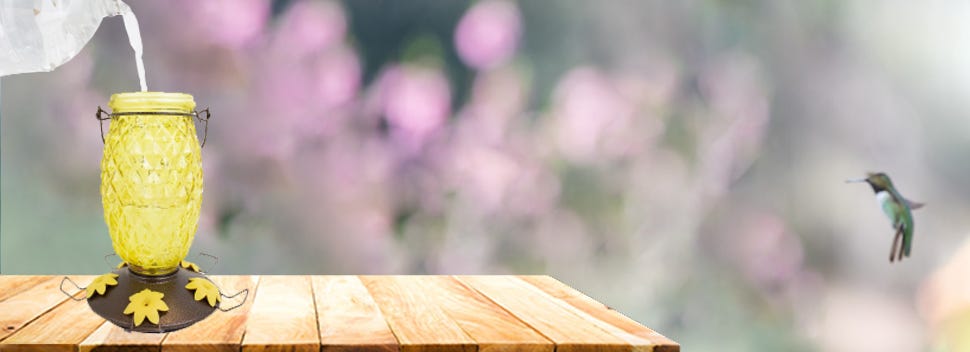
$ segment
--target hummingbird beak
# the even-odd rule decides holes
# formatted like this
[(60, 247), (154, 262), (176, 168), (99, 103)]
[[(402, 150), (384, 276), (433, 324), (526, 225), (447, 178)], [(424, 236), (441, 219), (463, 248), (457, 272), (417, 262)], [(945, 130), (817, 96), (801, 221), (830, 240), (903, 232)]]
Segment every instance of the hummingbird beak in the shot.
[(867, 179), (863, 178), (858, 178), (860, 179), (852, 179), (846, 180), (846, 183), (856, 183), (867, 182)]

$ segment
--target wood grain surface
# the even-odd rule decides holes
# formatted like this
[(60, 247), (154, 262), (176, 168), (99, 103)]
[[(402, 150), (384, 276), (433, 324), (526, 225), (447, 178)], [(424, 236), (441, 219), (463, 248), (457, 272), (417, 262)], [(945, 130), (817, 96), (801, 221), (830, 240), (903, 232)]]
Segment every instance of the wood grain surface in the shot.
[(160, 345), (166, 334), (131, 333), (109, 322), (105, 321), (92, 333), (79, 344), (78, 351), (83, 352), (116, 352), (135, 351), (158, 350)]
[[(169, 352), (220, 352), (239, 351), (246, 328), (252, 304), (244, 304), (238, 308), (227, 312), (216, 311), (210, 317), (187, 328), (169, 333), (162, 343), (162, 350)], [(230, 295), (248, 288), (250, 301), (254, 297), (259, 280), (259, 276), (210, 276), (211, 280)], [(230, 308), (247, 296), (239, 296), (234, 300), (226, 300), (221, 303)]]
[[(379, 351), (383, 352), (440, 351), (494, 352), (505, 351), (541, 352), (600, 351), (679, 351), (679, 344), (549, 276), (209, 276), (224, 292), (230, 294), (249, 288), (249, 296), (240, 308), (227, 312), (216, 311), (208, 318), (185, 329), (163, 334), (128, 332), (106, 321), (91, 311), (86, 302), (70, 300), (57, 288), (63, 276), (18, 276), (0, 275), (0, 351)], [(71, 276), (80, 286), (87, 285), (95, 276)], [(241, 302), (244, 296), (222, 303), (228, 306)]]
[(9, 279), (0, 281), (0, 301), (3, 301), (12, 296), (19, 293), (24, 290), (35, 287), (42, 282), (53, 278), (53, 276), (10, 276)]
[(314, 276), (312, 280), (316, 301), (319, 331), (322, 350), (327, 351), (382, 351), (387, 352), (399, 350), (398, 342), (377, 305), (360, 279), (355, 276)]
[(480, 292), (555, 343), (557, 352), (582, 351), (632, 351), (634, 346), (557, 304), (551, 296), (540, 291), (533, 286), (513, 276), (459, 276), (460, 281)]
[[(5, 320), (11, 316), (19, 318), (36, 317), (36, 319), (21, 322), (22, 327), (0, 340), (0, 351), (75, 351), (80, 343), (102, 324), (105, 320), (91, 311), (86, 302), (69, 300), (57, 287), (60, 282), (60, 278), (52, 278), (43, 284), (21, 292), (1, 302), (7, 307), (0, 308), (0, 319)], [(93, 280), (94, 276), (77, 277), (72, 275), (72, 280), (83, 286)], [(83, 297), (84, 292), (75, 293), (75, 297)], [(28, 311), (28, 306), (37, 311)]]
[(364, 276), (360, 278), (380, 308), (389, 326), (398, 340), (402, 352), (437, 351), (461, 351), (474, 352), (476, 348), (475, 342), (435, 303), (430, 301), (425, 291), (411, 278), (404, 276)]
[(541, 290), (587, 314), (592, 318), (613, 326), (627, 333), (647, 340), (649, 345), (653, 346), (652, 350), (658, 352), (679, 351), (679, 344), (649, 328), (640, 324), (618, 312), (563, 283), (549, 276), (520, 276), (521, 279), (535, 286)]
[(249, 315), (245, 333), (242, 342), (242, 352), (279, 351), (318, 351), (320, 346), (315, 305), (310, 277), (306, 276), (262, 276)]
[(420, 286), (427, 298), (441, 306), (445, 313), (457, 323), (459, 327), (475, 340), (481, 352), (492, 351), (552, 352), (556, 346), (550, 341), (511, 314), (476, 291), (465, 286), (454, 278), (446, 276), (433, 276), (429, 277), (408, 277)]

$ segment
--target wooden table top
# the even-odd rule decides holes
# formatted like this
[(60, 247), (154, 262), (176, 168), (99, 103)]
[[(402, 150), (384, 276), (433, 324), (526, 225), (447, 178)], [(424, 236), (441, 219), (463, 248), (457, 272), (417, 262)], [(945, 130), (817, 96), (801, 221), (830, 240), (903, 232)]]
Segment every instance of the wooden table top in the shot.
[[(547, 276), (209, 276), (228, 293), (251, 288), (250, 298), (241, 308), (228, 312), (216, 312), (208, 318), (185, 329), (163, 334), (126, 332), (92, 312), (86, 302), (69, 300), (58, 288), (62, 276), (20, 276), (0, 275), (0, 351), (365, 351), (645, 351), (680, 351), (677, 343), (603, 305), (565, 284)], [(70, 276), (78, 284), (86, 286), (95, 276)]]

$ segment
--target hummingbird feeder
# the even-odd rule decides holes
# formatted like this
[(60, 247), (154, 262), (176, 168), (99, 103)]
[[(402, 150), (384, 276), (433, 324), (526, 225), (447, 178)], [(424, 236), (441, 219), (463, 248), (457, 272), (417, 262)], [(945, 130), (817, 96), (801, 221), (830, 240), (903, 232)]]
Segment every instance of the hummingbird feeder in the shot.
[[(207, 137), (208, 109), (196, 111), (194, 99), (190, 94), (155, 92), (134, 92), (113, 94), (109, 103), (110, 113), (98, 108), (97, 117), (102, 126), (104, 152), (101, 164), (101, 192), (104, 214), (114, 251), (123, 260), (113, 271), (97, 277), (85, 289), (85, 298), (75, 298), (63, 289), (64, 279), (61, 290), (76, 300), (86, 300), (94, 312), (126, 330), (144, 332), (165, 332), (184, 328), (207, 317), (217, 309), (228, 311), (244, 304), (249, 289), (227, 296), (194, 264), (185, 260), (197, 229), (200, 215), (203, 186), (201, 151)], [(222, 307), (223, 298), (231, 298), (245, 292), (242, 302), (230, 307)], [(196, 136), (195, 119), (204, 125), (201, 145)], [(110, 120), (108, 132), (104, 134), (104, 120)]]

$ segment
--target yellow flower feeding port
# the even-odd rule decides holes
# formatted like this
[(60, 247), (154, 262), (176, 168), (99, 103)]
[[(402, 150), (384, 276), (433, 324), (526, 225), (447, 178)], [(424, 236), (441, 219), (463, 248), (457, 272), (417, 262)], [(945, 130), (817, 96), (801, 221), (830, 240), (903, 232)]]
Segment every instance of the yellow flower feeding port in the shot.
[[(129, 330), (144, 332), (166, 332), (186, 327), (207, 317), (216, 309), (231, 310), (245, 302), (249, 289), (227, 297), (204, 275), (196, 264), (185, 261), (198, 227), (203, 191), (201, 148), (205, 143), (209, 116), (208, 109), (196, 112), (193, 96), (184, 93), (134, 92), (113, 94), (109, 103), (110, 113), (98, 108), (97, 117), (102, 126), (102, 138), (105, 145), (101, 168), (101, 192), (105, 218), (114, 250), (123, 260), (111, 273), (103, 275), (91, 285), (86, 298), (93, 311), (115, 324)], [(226, 308), (221, 306), (222, 298), (232, 298), (241, 293), (247, 293), (239, 304)], [(195, 119), (205, 126), (201, 144), (197, 138)], [(110, 120), (108, 132), (104, 133), (103, 122)]]

